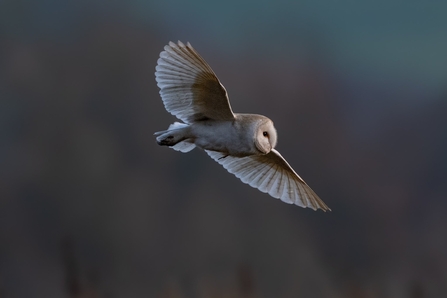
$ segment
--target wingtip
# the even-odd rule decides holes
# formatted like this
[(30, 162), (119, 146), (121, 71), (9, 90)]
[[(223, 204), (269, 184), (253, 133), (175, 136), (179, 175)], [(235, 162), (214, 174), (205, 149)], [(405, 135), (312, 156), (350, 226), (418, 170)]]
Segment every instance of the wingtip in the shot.
[(168, 46), (173, 47), (192, 47), (191, 43), (189, 41), (185, 43), (181, 42), (183, 41), (177, 40), (177, 43), (170, 41), (169, 40)]
[[(320, 205), (321, 204), (317, 205), (308, 205), (303, 207), (305, 208), (309, 208), (315, 211), (322, 210), (324, 212), (328, 212), (326, 211), (332, 212), (332, 211), (329, 207), (324, 204), (325, 205)], [(300, 206), (299, 204), (298, 206)]]
[(324, 212), (328, 212), (326, 211), (332, 212), (332, 211), (329, 207), (325, 206), (323, 207), (318, 207), (317, 211), (319, 209), (323, 211)]

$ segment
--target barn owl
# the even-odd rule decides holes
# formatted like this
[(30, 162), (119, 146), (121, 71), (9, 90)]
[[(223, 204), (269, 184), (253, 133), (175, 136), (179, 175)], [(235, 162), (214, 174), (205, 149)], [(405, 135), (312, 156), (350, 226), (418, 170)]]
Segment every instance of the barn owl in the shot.
[(287, 203), (314, 209), (331, 210), (327, 206), (294, 170), (275, 148), (277, 141), (277, 133), (272, 121), (263, 115), (233, 113), (226, 90), (208, 64), (193, 48), (190, 43), (184, 44), (180, 41), (176, 44), (171, 42), (164, 47), (157, 62), (155, 76), (162, 100), (167, 111), (182, 121), (171, 124), (167, 130), (154, 133), (157, 143), (185, 153), (190, 151), (196, 147), (203, 149), (209, 156), (245, 183)]

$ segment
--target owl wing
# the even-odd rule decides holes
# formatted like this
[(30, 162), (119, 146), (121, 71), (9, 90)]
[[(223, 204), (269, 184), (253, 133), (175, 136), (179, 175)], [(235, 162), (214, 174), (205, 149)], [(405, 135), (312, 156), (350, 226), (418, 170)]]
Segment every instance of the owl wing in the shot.
[(315, 210), (319, 208), (324, 211), (331, 210), (318, 196), (291, 167), (278, 151), (272, 149), (270, 153), (266, 155), (255, 155), (244, 157), (239, 157), (227, 156), (220, 152), (205, 150), (208, 155), (237, 177), (243, 182), (261, 191), (292, 205), (292, 203), (304, 208), (308, 207)]
[(208, 64), (192, 47), (189, 43), (185, 45), (179, 41), (177, 45), (171, 41), (160, 54), (160, 58), (158, 59), (155, 73), (157, 84), (160, 89), (160, 94), (167, 111), (186, 123), (190, 123), (197, 121), (210, 119), (217, 120), (234, 120), (234, 115), (231, 108), (226, 90)]

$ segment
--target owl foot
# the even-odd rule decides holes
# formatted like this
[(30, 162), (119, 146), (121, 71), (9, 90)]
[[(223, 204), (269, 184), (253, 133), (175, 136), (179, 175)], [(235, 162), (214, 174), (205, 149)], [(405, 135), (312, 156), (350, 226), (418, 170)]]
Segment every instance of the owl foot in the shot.
[(173, 146), (178, 142), (174, 142), (174, 137), (171, 135), (168, 136), (163, 138), (157, 137), (157, 139), (156, 140), (158, 145), (163, 146)]

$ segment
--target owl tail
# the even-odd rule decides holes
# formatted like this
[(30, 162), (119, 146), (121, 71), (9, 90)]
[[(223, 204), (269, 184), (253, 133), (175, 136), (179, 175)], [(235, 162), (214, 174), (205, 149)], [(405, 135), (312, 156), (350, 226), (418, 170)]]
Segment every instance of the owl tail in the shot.
[(184, 153), (188, 152), (194, 149), (195, 145), (189, 142), (184, 136), (184, 128), (188, 127), (189, 125), (183, 123), (175, 122), (169, 126), (168, 130), (158, 132), (154, 133), (157, 143), (162, 146), (168, 146), (173, 149)]

